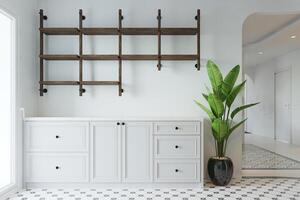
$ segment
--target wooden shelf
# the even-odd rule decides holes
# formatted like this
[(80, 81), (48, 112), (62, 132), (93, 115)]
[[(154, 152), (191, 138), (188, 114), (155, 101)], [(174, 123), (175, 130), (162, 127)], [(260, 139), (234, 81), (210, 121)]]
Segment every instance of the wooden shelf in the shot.
[[(122, 22), (124, 18), (120, 8), (118, 12), (118, 27), (84, 27), (83, 23), (86, 19), (81, 8), (79, 11), (79, 20), (78, 27), (70, 28), (44, 28), (44, 21), (48, 19), (41, 8), (40, 13), (40, 53), (39, 51), (40, 70), (39, 74), (40, 76), (39, 87), (40, 97), (47, 93), (47, 88), (44, 88), (45, 85), (75, 85), (79, 87), (79, 96), (82, 96), (85, 91), (84, 85), (117, 85), (119, 96), (122, 96), (123, 90), (122, 81), (123, 61), (158, 61), (156, 66), (159, 72), (162, 68), (162, 61), (196, 61), (195, 67), (200, 71), (200, 10), (197, 8), (197, 14), (195, 17), (196, 22), (194, 27), (162, 27), (162, 19), (161, 10), (158, 8), (157, 23), (157, 27), (125, 27), (124, 29)], [(83, 81), (84, 68), (83, 61), (97, 61), (95, 60), (104, 61), (118, 61), (118, 81)], [(44, 60), (51, 61), (78, 61), (78, 66), (79, 70), (78, 77), (78, 81), (44, 81), (45, 72), (44, 67)], [(114, 54), (84, 54), (83, 49), (83, 35), (109, 35), (118, 37), (118, 53)], [(197, 39), (197, 49), (195, 54), (162, 54), (162, 35), (171, 35), (175, 36), (180, 35), (195, 35)], [(77, 54), (44, 54), (45, 35), (77, 35), (79, 40), (78, 50)], [(123, 35), (141, 35), (139, 36), (151, 35), (157, 37), (157, 51), (153, 54), (123, 54)]]
[(84, 35), (118, 35), (118, 29), (116, 28), (82, 28), (81, 31)]
[(78, 81), (41, 81), (38, 83), (45, 85), (78, 85), (81, 83)]
[(95, 54), (97, 55), (83, 55), (80, 57), (84, 60), (116, 60), (120, 59), (118, 57), (118, 55), (99, 55)]
[(117, 81), (83, 81), (83, 83), (82, 81), (83, 85), (119, 85), (119, 82)]
[[(80, 85), (80, 81), (40, 81), (39, 84), (48, 85)], [(120, 83), (117, 81), (82, 81), (82, 85), (117, 85)]]
[(46, 60), (78, 60), (81, 58), (77, 55), (40, 55), (40, 58)]
[[(151, 55), (147, 54), (141, 55), (143, 54), (139, 54), (135, 55), (123, 55), (121, 56), (122, 60), (152, 60), (156, 60), (158, 59), (158, 55)], [(184, 55), (161, 55), (161, 60), (172, 60), (176, 61), (185, 60), (195, 60), (197, 59), (197, 55), (186, 55), (182, 54)]]
[(40, 32), (45, 34), (48, 35), (79, 35), (80, 32), (78, 28), (40, 28)]
[[(112, 61), (116, 60), (115, 61), (119, 60), (119, 56), (117, 54), (113, 55), (107, 55), (103, 54), (103, 55), (92, 54), (90, 55), (81, 55), (83, 56), (75, 55), (41, 55), (40, 58), (47, 60), (80, 60), (80, 58), (83, 60), (97, 60), (101, 61), (102, 60), (107, 61), (111, 60)], [(140, 54), (126, 55), (127, 54), (120, 56), (121, 60), (128, 61), (149, 60), (156, 60), (158, 59), (158, 55), (154, 54)], [(171, 55), (161, 55), (161, 60), (169, 61), (173, 60), (174, 61), (197, 60), (197, 58), (198, 58), (196, 54), (173, 54)]]
[[(196, 35), (197, 31), (197, 29), (195, 28), (161, 28), (160, 31), (161, 35)], [(159, 28), (123, 28), (122, 30), (122, 34), (125, 35), (157, 35), (159, 30), (157, 29)]]
[[(122, 28), (121, 31), (122, 35), (157, 35), (159, 30), (157, 29), (159, 28)], [(118, 29), (119, 28), (84, 28), (80, 30), (84, 35), (117, 35), (119, 34)], [(182, 28), (178, 27), (180, 28), (162, 28), (160, 29), (161, 33), (161, 35), (196, 35), (197, 33), (197, 29), (195, 28)]]

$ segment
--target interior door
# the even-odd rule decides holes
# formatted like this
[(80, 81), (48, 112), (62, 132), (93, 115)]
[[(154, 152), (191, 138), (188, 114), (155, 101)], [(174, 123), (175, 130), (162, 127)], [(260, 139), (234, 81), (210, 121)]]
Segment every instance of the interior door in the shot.
[(275, 139), (282, 142), (290, 143), (291, 141), (291, 109), (290, 111), (291, 103), (291, 95), (290, 72), (291, 71), (287, 70), (285, 71), (279, 72), (275, 74)]
[(123, 182), (150, 182), (152, 179), (152, 129), (151, 123), (143, 122), (127, 122), (122, 125), (123, 129), (123, 133), (122, 137), (123, 141), (123, 174)]
[(92, 181), (101, 183), (106, 182), (121, 182), (121, 157), (120, 153), (121, 147), (121, 135), (120, 126), (118, 122), (97, 122), (95, 123), (91, 123), (92, 135), (91, 139), (92, 149)]

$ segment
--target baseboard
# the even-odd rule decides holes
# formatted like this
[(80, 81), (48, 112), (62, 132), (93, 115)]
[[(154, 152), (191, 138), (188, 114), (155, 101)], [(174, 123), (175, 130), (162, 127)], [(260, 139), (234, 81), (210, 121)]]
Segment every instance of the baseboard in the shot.
[(282, 177), (286, 178), (287, 177), (296, 178), (300, 178), (300, 171), (299, 169), (293, 170), (294, 169), (284, 170), (281, 169), (277, 170), (271, 170), (265, 169), (267, 170), (242, 170), (242, 176), (245, 177)]
[(167, 188), (198, 188), (202, 188), (203, 187), (203, 183), (148, 183), (135, 183), (117, 184), (119, 183), (114, 184), (104, 183), (106, 184), (89, 183), (83, 184), (85, 183), (27, 183), (26, 186), (27, 189), (42, 188), (128, 188)]

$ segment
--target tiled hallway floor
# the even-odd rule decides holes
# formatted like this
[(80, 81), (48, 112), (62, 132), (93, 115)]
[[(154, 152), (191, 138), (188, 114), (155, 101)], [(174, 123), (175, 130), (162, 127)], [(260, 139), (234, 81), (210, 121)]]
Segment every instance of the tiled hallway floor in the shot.
[(277, 179), (267, 178), (243, 178), (241, 181), (226, 187), (216, 187), (209, 183), (207, 183), (203, 189), (187, 189), (128, 189), (37, 189), (27, 190), (17, 194), (9, 199), (11, 200), (205, 200), (253, 200), (300, 200), (300, 179), (276, 178)]
[(255, 145), (249, 144), (244, 144), (243, 146), (242, 165), (243, 169), (300, 169), (300, 162), (278, 154)]

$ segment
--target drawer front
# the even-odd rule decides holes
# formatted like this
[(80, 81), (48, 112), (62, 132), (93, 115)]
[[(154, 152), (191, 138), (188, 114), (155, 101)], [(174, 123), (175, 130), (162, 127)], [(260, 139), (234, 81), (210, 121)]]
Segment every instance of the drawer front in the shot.
[(154, 128), (155, 133), (158, 134), (195, 134), (199, 135), (200, 133), (200, 122), (158, 122), (160, 123), (155, 123)]
[(26, 182), (88, 182), (88, 158), (87, 154), (62, 154), (64, 155), (58, 154), (27, 154), (25, 158), (26, 168)]
[(200, 136), (156, 136), (155, 139), (155, 156), (158, 158), (195, 158), (200, 157)]
[(58, 122), (33, 122), (29, 123), (26, 123), (26, 131), (25, 135), (26, 151), (51, 151), (55, 152), (60, 151), (88, 151), (88, 123), (84, 122), (72, 122), (68, 123)]
[(155, 163), (155, 178), (157, 182), (184, 182), (188, 183), (190, 182), (197, 183), (201, 182), (200, 179), (200, 166), (199, 161), (195, 160), (167, 160), (161, 161), (163, 160), (157, 160)]

